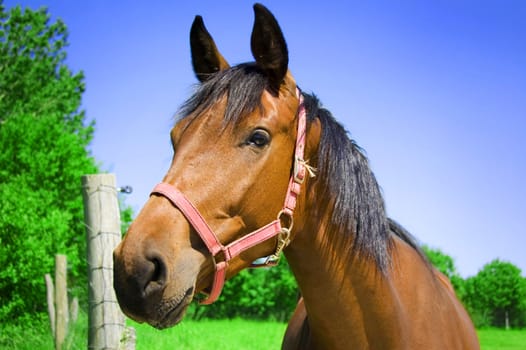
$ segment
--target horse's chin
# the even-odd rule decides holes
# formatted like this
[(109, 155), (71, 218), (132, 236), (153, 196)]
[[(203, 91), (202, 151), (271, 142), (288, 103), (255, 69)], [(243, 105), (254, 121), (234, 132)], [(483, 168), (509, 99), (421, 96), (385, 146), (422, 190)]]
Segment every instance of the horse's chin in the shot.
[(169, 299), (163, 300), (158, 307), (156, 320), (149, 320), (148, 323), (154, 327), (158, 329), (163, 329), (175, 326), (182, 321), (191, 302), (193, 298), (194, 294), (194, 287), (192, 287), (187, 290), (181, 295), (175, 296)]

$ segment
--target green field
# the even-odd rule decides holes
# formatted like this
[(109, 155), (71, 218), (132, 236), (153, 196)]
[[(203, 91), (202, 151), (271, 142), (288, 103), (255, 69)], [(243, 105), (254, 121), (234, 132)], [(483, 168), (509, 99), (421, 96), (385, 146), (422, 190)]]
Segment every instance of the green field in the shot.
[[(185, 320), (179, 325), (168, 330), (158, 331), (146, 325), (134, 324), (137, 334), (137, 350), (151, 349), (151, 345), (155, 344), (155, 349), (194, 349), (198, 350), (203, 349), (217, 348), (257, 350), (280, 349), (281, 341), (287, 325), (282, 323), (239, 320), (207, 320), (199, 321)], [(481, 350), (526, 350), (526, 330), (481, 329), (477, 331), (481, 344)]]
[(513, 330), (491, 329), (485, 329), (477, 331), (481, 345), (482, 350), (526, 350), (526, 330)]
[[(194, 350), (217, 348), (241, 350), (245, 349), (256, 350), (280, 349), (281, 340), (285, 331), (286, 324), (277, 322), (251, 321), (239, 319), (232, 320), (204, 320), (198, 321), (186, 320), (176, 327), (161, 331), (155, 329), (147, 325), (139, 324), (129, 321), (128, 324), (135, 327), (137, 336), (137, 350), (145, 350), (149, 349), (168, 350), (187, 349)], [(38, 320), (23, 328), (14, 327), (7, 325), (0, 325), (0, 349), (32, 350), (39, 349), (54, 349), (47, 320)], [(484, 329), (478, 331), (483, 350), (526, 350), (526, 330), (516, 330)], [(69, 337), (66, 348), (70, 350), (87, 349), (87, 319), (86, 315), (81, 315), (80, 320)]]
[(257, 321), (250, 321), (239, 319), (232, 320), (204, 320), (198, 321), (186, 320), (177, 326), (166, 330), (158, 331), (147, 325), (139, 324), (132, 324), (136, 328), (137, 338), (137, 350), (152, 349), (154, 343), (156, 349), (185, 349), (206, 350), (214, 348), (222, 349), (257, 350), (280, 349), (281, 341), (286, 327), (284, 323)]

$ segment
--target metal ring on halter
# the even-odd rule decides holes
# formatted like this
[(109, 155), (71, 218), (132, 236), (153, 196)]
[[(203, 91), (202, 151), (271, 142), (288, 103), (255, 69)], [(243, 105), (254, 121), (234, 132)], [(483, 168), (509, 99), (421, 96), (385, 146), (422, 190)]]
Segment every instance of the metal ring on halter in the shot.
[[(286, 209), (283, 209), (278, 213), (277, 218), (279, 220), (282, 227), (282, 228), (286, 228), (289, 231), (291, 231), (293, 227), (294, 222), (293, 219), (293, 215), (285, 210)], [(284, 220), (283, 222), (282, 216), (287, 216), (289, 225), (283, 225)]]

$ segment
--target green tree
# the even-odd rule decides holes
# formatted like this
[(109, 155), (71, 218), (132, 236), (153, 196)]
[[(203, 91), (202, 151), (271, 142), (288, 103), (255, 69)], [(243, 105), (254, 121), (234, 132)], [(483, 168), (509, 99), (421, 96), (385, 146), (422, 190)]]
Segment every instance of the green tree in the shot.
[(465, 294), (464, 281), (460, 275), (455, 265), (454, 259), (450, 256), (446, 254), (439, 249), (435, 249), (424, 245), (422, 248), (432, 265), (449, 278), (455, 290), (458, 297), (462, 300)]
[(66, 26), (60, 20), (50, 24), (50, 17), (46, 10), (33, 11), (16, 7), (7, 11), (0, 3), (0, 267), (0, 293), (2, 300), (0, 307), (0, 324), (28, 313), (35, 313), (45, 309), (45, 288), (42, 275), (52, 271), (54, 254), (63, 253), (68, 256), (70, 284), (85, 286), (85, 236), (80, 185), (81, 174), (97, 172), (97, 165), (86, 149), (93, 135), (93, 123), (85, 124), (85, 114), (79, 110), (84, 86), (82, 73), (72, 73), (65, 63), (67, 40)]
[(501, 327), (505, 326), (520, 327), (526, 326), (526, 280), (521, 274), (521, 270), (511, 263), (496, 259), (483, 267), (476, 276), (469, 278), (466, 282), (466, 295), (465, 299), (476, 323), (480, 326), (496, 326)]

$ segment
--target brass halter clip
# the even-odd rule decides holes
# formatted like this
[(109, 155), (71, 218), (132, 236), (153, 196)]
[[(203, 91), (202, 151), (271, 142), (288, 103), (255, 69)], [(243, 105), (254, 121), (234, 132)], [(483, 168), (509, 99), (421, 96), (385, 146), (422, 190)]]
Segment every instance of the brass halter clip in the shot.
[(292, 215), (282, 210), (281, 210), (277, 217), (282, 223), (285, 216), (287, 216), (288, 226), (283, 226), (279, 232), (277, 236), (277, 240), (276, 249), (274, 253), (266, 258), (265, 265), (269, 265), (273, 266), (278, 264), (283, 250), (285, 248), (289, 245), (290, 241), (290, 235), (293, 225), (293, 219)]

